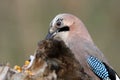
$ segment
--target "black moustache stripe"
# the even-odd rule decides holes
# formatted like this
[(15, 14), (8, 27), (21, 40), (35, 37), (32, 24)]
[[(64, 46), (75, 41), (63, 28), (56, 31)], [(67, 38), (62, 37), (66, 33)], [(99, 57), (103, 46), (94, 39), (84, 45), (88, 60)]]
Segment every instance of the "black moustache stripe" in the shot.
[(67, 26), (63, 26), (65, 27), (59, 28), (58, 32), (69, 31), (69, 27)]

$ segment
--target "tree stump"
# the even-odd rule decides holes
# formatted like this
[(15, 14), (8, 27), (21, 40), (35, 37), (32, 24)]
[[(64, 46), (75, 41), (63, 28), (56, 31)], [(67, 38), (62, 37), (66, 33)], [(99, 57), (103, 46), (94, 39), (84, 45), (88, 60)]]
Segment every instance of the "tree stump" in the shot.
[(41, 41), (38, 43), (38, 47), (35, 52), (33, 56), (30, 57), (30, 62), (28, 66), (24, 66), (23, 64), (22, 70), (23, 71), (19, 72), (7, 66), (0, 65), (0, 80), (93, 80), (89, 75), (85, 73), (83, 68), (75, 58), (73, 54), (70, 50), (64, 43), (65, 42), (49, 39), (51, 40), (45, 40)]

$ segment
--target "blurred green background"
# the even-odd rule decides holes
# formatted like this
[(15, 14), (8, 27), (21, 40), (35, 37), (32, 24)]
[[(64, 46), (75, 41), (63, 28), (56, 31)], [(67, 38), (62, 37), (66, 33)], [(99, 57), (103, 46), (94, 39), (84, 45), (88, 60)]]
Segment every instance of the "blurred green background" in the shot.
[(112, 66), (114, 67), (116, 71), (120, 74), (120, 24), (120, 0), (0, 0), (0, 63), (4, 63), (9, 62), (13, 65), (10, 66), (16, 65), (14, 64), (21, 65), (22, 65), (27, 58), (28, 60), (29, 55), (34, 53), (35, 50), (37, 46), (37, 42), (40, 40), (44, 39), (44, 38), (47, 33), (49, 24), (53, 17), (60, 13), (69, 13), (73, 14), (77, 16), (84, 22), (90, 33), (93, 39), (96, 44), (103, 52)]

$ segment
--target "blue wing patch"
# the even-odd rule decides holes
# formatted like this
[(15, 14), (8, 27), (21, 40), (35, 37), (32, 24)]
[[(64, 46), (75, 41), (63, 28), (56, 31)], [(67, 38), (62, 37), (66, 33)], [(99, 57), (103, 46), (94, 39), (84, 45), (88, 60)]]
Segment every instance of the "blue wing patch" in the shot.
[(105, 66), (102, 62), (103, 61), (101, 61), (97, 58), (93, 56), (89, 56), (87, 59), (87, 61), (89, 65), (93, 71), (97, 76), (103, 80), (112, 80), (109, 78), (109, 74)]

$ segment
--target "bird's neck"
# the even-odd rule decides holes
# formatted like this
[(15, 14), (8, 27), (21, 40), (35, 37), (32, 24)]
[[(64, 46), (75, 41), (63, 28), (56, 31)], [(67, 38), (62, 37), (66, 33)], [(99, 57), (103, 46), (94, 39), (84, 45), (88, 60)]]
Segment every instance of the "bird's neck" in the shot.
[[(72, 39), (76, 39), (80, 38), (88, 41), (92, 43), (93, 43), (93, 41), (87, 29), (83, 23), (81, 23), (83, 22), (79, 20), (79, 22), (72, 25), (71, 26), (71, 30), (69, 34), (69, 36), (72, 36), (71, 40)], [(79, 26), (79, 27), (78, 28), (78, 26)]]
[[(72, 40), (79, 42), (88, 42), (92, 44), (94, 44), (94, 43), (91, 37), (86, 29), (81, 31), (79, 30), (80, 31), (73, 32), (70, 34), (68, 35), (72, 37), (68, 37), (68, 41), (69, 39), (68, 43), (69, 41), (70, 43), (74, 41)], [(74, 34), (74, 35), (73, 36), (73, 34)]]

